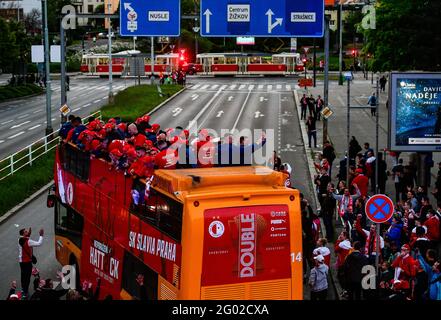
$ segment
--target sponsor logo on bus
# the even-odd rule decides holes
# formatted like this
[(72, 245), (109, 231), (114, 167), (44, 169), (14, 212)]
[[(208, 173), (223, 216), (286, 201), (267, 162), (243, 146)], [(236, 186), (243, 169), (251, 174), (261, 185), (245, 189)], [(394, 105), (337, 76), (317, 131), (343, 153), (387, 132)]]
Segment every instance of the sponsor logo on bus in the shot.
[(224, 224), (220, 221), (214, 221), (210, 224), (209, 229), (209, 231), (210, 235), (214, 238), (218, 238), (222, 236), (224, 233), (225, 229)]

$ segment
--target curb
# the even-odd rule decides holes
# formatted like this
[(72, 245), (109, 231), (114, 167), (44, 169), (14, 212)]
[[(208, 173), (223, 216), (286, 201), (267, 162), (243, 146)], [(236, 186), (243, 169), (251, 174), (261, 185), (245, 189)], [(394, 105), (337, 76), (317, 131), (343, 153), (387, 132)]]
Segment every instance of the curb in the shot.
[(187, 90), (187, 87), (184, 87), (179, 91), (174, 94), (170, 97), (157, 106), (147, 114), (150, 115), (151, 115), (158, 110), (164, 105), (171, 101), (172, 100), (177, 96), (186, 90)]
[(17, 205), (0, 217), (0, 225), (4, 223), (5, 222), (16, 213), (22, 209), (35, 199), (48, 190), (51, 185), (53, 185), (53, 181), (51, 181), (51, 182), (44, 186), (36, 192), (35, 193), (31, 195), (21, 203)]
[[(316, 190), (313, 183), (316, 172), (313, 159), (312, 160), (311, 153), (312, 149), (308, 147), (308, 140), (306, 127), (305, 123), (301, 120), (301, 109), (299, 109), (300, 104), (300, 100), (298, 97), (297, 90), (293, 90), (293, 94), (296, 106), (296, 110), (298, 115), (298, 117), (300, 124), (303, 144), (304, 144), (305, 151), (308, 165), (308, 169), (310, 177), (310, 182), (312, 190)], [(314, 193), (313, 197), (312, 197), (316, 208), (318, 208), (318, 199), (316, 194)]]
[[(296, 106), (296, 109), (298, 116), (302, 133), (302, 138), (304, 145), (306, 155), (308, 164), (308, 168), (310, 176), (310, 180), (311, 186), (313, 191), (315, 190), (313, 182), (316, 171), (313, 160), (311, 154), (312, 149), (308, 147), (308, 140), (305, 123), (301, 119), (301, 109), (299, 108), (300, 104), (300, 100), (298, 96), (298, 91), (293, 89), (293, 94)], [(329, 273), (332, 285), (334, 289), (335, 295), (335, 300), (340, 300), (339, 292), (341, 291), (341, 287), (336, 284), (335, 280), (336, 276), (334, 268), (330, 267)], [(319, 204), (317, 194), (314, 191), (313, 196), (314, 203), (317, 209)], [(321, 230), (326, 230), (322, 219), (320, 219), (321, 225)]]

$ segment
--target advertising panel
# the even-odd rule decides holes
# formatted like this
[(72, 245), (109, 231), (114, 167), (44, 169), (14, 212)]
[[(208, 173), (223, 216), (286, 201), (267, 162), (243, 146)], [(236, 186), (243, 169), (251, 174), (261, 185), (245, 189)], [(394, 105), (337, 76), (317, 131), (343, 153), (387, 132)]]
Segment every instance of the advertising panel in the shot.
[(394, 151), (424, 152), (437, 151), (441, 151), (441, 73), (391, 73), (390, 78), (389, 118), (390, 122), (389, 139), (389, 148)]
[(288, 205), (268, 205), (264, 206), (255, 206), (211, 209), (204, 212), (205, 221), (204, 228), (204, 251), (203, 255), (204, 263), (201, 282), (202, 286), (218, 285), (242, 282), (250, 282), (268, 280), (289, 278), (291, 270), (290, 255), (290, 234)]

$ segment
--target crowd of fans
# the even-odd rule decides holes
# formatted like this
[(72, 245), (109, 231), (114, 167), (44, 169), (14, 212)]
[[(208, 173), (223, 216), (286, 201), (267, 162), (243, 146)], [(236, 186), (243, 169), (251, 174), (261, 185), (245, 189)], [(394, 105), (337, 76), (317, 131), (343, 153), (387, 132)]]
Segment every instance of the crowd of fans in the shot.
[(160, 124), (150, 124), (150, 116), (144, 115), (132, 123), (128, 124), (115, 117), (105, 123), (97, 119), (90, 118), (87, 126), (82, 123), (81, 118), (73, 116), (61, 128), (60, 135), (64, 143), (72, 143), (80, 149), (90, 153), (92, 157), (103, 158), (110, 162), (117, 170), (123, 170), (128, 174), (143, 178), (151, 176), (154, 169), (166, 169), (223, 166), (246, 165), (252, 165), (252, 153), (265, 144), (266, 140), (264, 132), (257, 143), (249, 144), (244, 136), (239, 138), (238, 144), (234, 143), (233, 135), (226, 135), (223, 140), (215, 142), (210, 135), (207, 129), (198, 130), (198, 134), (191, 135), (189, 131), (179, 127), (162, 130)]
[[(311, 287), (313, 299), (325, 299), (327, 287), (323, 283), (328, 271), (323, 265), (336, 269), (338, 281), (342, 288), (341, 297), (345, 299), (387, 299), (410, 300), (441, 300), (440, 233), (441, 205), (441, 167), (432, 193), (438, 203), (434, 207), (430, 200), (430, 196), (426, 187), (417, 185), (417, 169), (411, 161), (405, 166), (399, 154), (391, 153), (394, 163), (392, 169), (388, 171), (382, 152), (375, 156), (373, 149), (365, 142), (363, 152), (355, 137), (352, 137), (351, 146), (349, 150), (349, 179), (346, 175), (347, 156), (340, 161), (340, 169), (336, 177), (338, 181), (335, 186), (331, 175), (332, 162), (335, 158), (334, 150), (329, 142), (325, 142), (323, 152), (316, 166), (319, 173), (316, 177), (315, 182), (320, 209), (316, 215), (305, 199), (302, 204), (302, 220), (304, 235), (304, 255), (311, 268), (309, 283)], [(378, 193), (384, 194), (386, 190), (386, 182), (389, 177), (394, 180), (395, 194), (389, 193), (390, 197), (395, 199), (395, 211), (393, 217), (386, 223), (380, 225), (380, 236), (377, 242), (377, 226), (366, 217), (365, 204), (369, 196), (376, 193), (376, 178), (375, 172), (378, 160)], [(362, 278), (368, 274), (362, 268), (368, 265), (376, 266), (377, 249), (380, 269), (375, 289), (362, 287)], [(318, 225), (314, 222), (320, 215), (326, 230), (326, 239), (319, 239)], [(336, 260), (332, 266), (329, 258), (331, 251), (326, 246), (327, 239), (333, 243)], [(342, 221), (342, 230), (335, 240), (335, 221)]]

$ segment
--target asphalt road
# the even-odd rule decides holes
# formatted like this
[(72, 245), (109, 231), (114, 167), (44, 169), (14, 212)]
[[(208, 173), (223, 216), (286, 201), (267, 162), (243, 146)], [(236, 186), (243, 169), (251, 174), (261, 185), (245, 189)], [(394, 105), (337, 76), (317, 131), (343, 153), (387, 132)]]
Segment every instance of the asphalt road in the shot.
[[(0, 103), (0, 160), (45, 136), (46, 122), (46, 94), (36, 96), (8, 102)], [(84, 117), (97, 110), (102, 106), (107, 103), (108, 91), (108, 81), (105, 79), (81, 77), (71, 77), (70, 82), (70, 89), (67, 93), (68, 104), (73, 114)], [(61, 98), (60, 80), (53, 80), (51, 85), (52, 93), (52, 105), (51, 112), (52, 128), (55, 130), (59, 128), (61, 120), (59, 111)], [(122, 79), (114, 78), (113, 89), (115, 93), (127, 87), (135, 84), (134, 80), (128, 79)]]
[[(228, 130), (263, 129), (267, 131), (268, 143), (268, 153), (272, 154), (273, 149), (278, 150), (283, 162), (288, 162), (293, 168), (292, 179), (293, 185), (299, 189), (310, 199), (311, 192), (306, 163), (306, 158), (301, 137), (299, 122), (295, 107), (292, 91), (295, 87), (294, 80), (286, 78), (257, 78), (253, 79), (221, 78), (190, 78), (187, 84), (188, 89), (169, 102), (152, 115), (152, 123), (156, 122), (164, 127), (189, 126), (189, 121), (193, 120), (198, 123), (198, 128), (208, 128), (220, 133), (222, 129)], [(45, 194), (31, 203), (2, 225), (0, 225), (1, 260), (0, 265), (0, 291), (6, 295), (10, 281), (15, 279), (19, 281), (19, 270), (17, 260), (17, 240), (19, 228), (31, 226), (36, 236), (39, 227), (47, 230), (44, 245), (36, 251), (36, 255), (39, 259), (38, 267), (42, 270), (43, 277), (55, 277), (56, 271), (59, 265), (54, 256), (53, 229), (52, 210), (46, 208)], [(274, 133), (274, 142), (270, 141), (272, 129)], [(253, 136), (251, 140), (256, 140), (260, 136)], [(103, 89), (103, 96), (108, 93)], [(85, 85), (83, 80), (80, 85)], [(89, 112), (88, 108), (83, 112)], [(79, 105), (86, 102), (82, 101)]]

